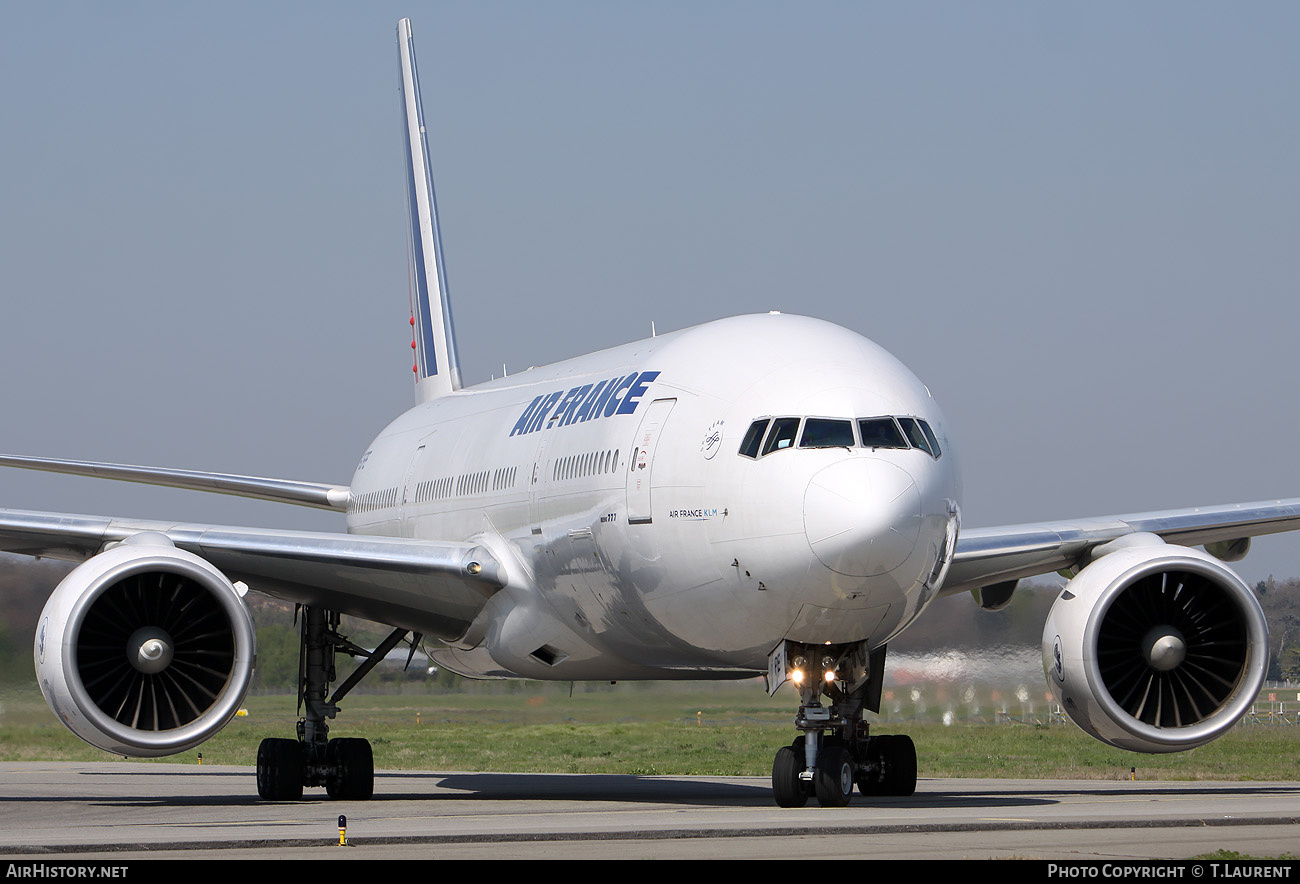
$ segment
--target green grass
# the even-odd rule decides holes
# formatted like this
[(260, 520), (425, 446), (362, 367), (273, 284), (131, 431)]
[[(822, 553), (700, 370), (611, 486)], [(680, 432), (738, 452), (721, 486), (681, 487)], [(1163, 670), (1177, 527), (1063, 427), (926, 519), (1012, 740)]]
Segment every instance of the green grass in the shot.
[(1214, 861), (1248, 861), (1271, 860), (1284, 860), (1293, 862), (1299, 858), (1292, 853), (1286, 853), (1272, 857), (1262, 857), (1245, 854), (1235, 851), (1221, 849), (1213, 852), (1190, 857), (1189, 860)]
[[(570, 697), (567, 686), (551, 685), (516, 693), (434, 695), (425, 693), (350, 696), (331, 728), (332, 736), (364, 736), (371, 740), (380, 769), (688, 775), (770, 775), (773, 753), (794, 736), (789, 697), (770, 698), (750, 684), (698, 689), (674, 685), (580, 688)], [(1300, 780), (1300, 726), (1241, 726), (1207, 746), (1182, 753), (1148, 756), (1107, 747), (1068, 724), (973, 723), (964, 720), (950, 726), (922, 720), (875, 725), (880, 732), (907, 733), (917, 742), (920, 777), (1129, 779), (1131, 767), (1139, 780)], [(83, 743), (56, 722), (38, 696), (6, 701), (0, 721), (0, 761), (101, 760), (112, 757)], [(262, 738), (292, 736), (296, 719), (293, 696), (249, 697), (246, 714), (198, 749), (166, 760), (194, 764), (200, 751), (205, 763), (251, 765)]]

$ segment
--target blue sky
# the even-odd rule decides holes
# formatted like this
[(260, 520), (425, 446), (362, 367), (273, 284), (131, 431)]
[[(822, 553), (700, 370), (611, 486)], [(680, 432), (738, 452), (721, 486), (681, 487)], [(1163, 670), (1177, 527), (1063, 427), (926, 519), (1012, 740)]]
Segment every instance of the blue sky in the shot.
[[(1294, 346), (1300, 273), (1300, 7), (1290, 3), (818, 3), (381, 3), (9, 4), (0, 7), (0, 257), (5, 322), (0, 323), (0, 450), (344, 482), (371, 438), (411, 401), (395, 20), (413, 18), (464, 375), (468, 381), (553, 360), (727, 315), (774, 309), (820, 316), (873, 338), (911, 366), (943, 405), (966, 475), (965, 524), (980, 526), (1300, 495)], [(0, 496), (7, 507), (243, 524), (339, 528), (329, 514), (180, 492), (6, 470)], [(1300, 575), (1300, 538), (1264, 539), (1239, 569), (1248, 578)]]

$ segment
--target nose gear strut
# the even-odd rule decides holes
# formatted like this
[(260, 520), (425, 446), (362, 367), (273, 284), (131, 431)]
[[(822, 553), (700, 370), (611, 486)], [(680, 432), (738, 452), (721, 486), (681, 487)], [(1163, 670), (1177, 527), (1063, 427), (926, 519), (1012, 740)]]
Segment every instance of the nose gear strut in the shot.
[[(905, 735), (871, 736), (863, 711), (879, 712), (886, 650), (884, 646), (869, 651), (864, 642), (836, 645), (809, 645), (785, 640), (769, 656), (769, 693), (788, 680), (796, 683), (801, 702), (793, 724), (802, 733), (775, 755), (772, 778), (774, 796), (779, 807), (802, 807), (814, 794), (822, 807), (836, 807), (848, 804), (855, 783), (861, 794), (873, 796), (908, 796), (915, 792), (917, 766), (913, 741)], [(821, 705), (824, 696), (830, 705)]]

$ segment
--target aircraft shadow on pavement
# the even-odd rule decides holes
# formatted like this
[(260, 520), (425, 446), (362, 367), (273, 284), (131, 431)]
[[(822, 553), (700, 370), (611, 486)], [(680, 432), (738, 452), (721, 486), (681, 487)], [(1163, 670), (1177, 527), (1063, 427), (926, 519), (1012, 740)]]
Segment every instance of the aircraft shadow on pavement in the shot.
[[(301, 801), (284, 803), (347, 805), (412, 801), (599, 801), (634, 803), (762, 807), (772, 805), (771, 786), (762, 778), (747, 782), (709, 780), (704, 778), (599, 774), (534, 774), (477, 772), (445, 774), (410, 771), (377, 772), (375, 794), (369, 803), (330, 800), (323, 789), (308, 789)], [(1298, 789), (1294, 784), (1258, 783), (1190, 783), (1132, 784), (1107, 781), (1043, 782), (1039, 788), (1017, 780), (1005, 790), (986, 785), (975, 790), (926, 789), (924, 779), (917, 793), (909, 797), (868, 797), (854, 792), (849, 807), (912, 808), (927, 807), (998, 808), (1052, 805), (1069, 798), (1128, 796), (1165, 797), (1198, 795), (1293, 796)], [(100, 795), (90, 799), (95, 804), (118, 806), (236, 806), (268, 804), (257, 797), (251, 773), (237, 776), (241, 791), (232, 794), (229, 781), (210, 791), (203, 789), (202, 780), (233, 780), (230, 771), (204, 770), (186, 766), (161, 774), (195, 781), (197, 787), (182, 794), (132, 794), (128, 776), (120, 797)], [(0, 803), (12, 802), (87, 801), (86, 795), (38, 798), (0, 798)], [(122, 776), (121, 772), (84, 771), (82, 775), (91, 777)], [(431, 785), (427, 790), (411, 789), (422, 781)], [(809, 799), (809, 807), (816, 807), (816, 799)], [(246, 779), (249, 790), (241, 789)]]
[[(384, 773), (376, 778), (376, 799), (395, 798), (423, 798), (433, 800), (526, 800), (557, 801), (568, 800), (664, 803), (699, 805), (773, 807), (771, 785), (762, 779), (752, 783), (724, 782), (695, 778), (649, 777), (626, 775), (458, 773), (441, 777), (437, 783), (438, 790), (421, 795), (407, 794), (389, 796), (381, 794), (383, 781), (391, 777), (428, 777), (417, 773)], [(996, 794), (926, 793), (904, 798), (867, 797), (854, 793), (850, 806), (872, 807), (927, 806), (1018, 806), (1056, 803), (1051, 797)], [(808, 806), (815, 806), (817, 800), (810, 798)]]
[[(271, 804), (351, 806), (412, 801), (596, 801), (703, 806), (773, 807), (770, 783), (758, 777), (751, 782), (721, 781), (702, 778), (602, 774), (438, 773), (407, 771), (377, 771), (374, 797), (368, 802), (340, 801), (329, 798), (324, 789), (309, 789), (298, 802), (267, 802), (257, 797), (253, 773), (243, 774), (178, 765), (174, 770), (149, 772), (148, 780), (182, 778), (195, 786), (181, 790), (159, 790), (151, 785), (143, 794), (122, 771), (81, 771), (81, 777), (120, 777), (123, 781), (119, 796), (103, 795), (103, 786), (96, 786), (94, 797), (69, 793), (32, 797), (0, 797), (0, 803), (91, 803), (103, 806), (146, 807), (250, 806)], [(1051, 794), (1037, 793), (1032, 796), (983, 790), (973, 793), (950, 791), (918, 793), (910, 797), (867, 797), (854, 793), (849, 807), (1016, 807), (1057, 803)], [(420, 782), (429, 783), (429, 790), (417, 789)], [(816, 808), (816, 798), (809, 798), (809, 807)]]

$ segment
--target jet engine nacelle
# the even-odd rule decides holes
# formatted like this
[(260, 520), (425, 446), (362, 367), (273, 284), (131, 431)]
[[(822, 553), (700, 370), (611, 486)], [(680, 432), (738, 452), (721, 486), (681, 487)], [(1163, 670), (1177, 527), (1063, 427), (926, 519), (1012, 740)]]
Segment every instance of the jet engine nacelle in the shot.
[(1068, 583), (1052, 607), (1044, 629), (1042, 648), (1046, 678), (1069, 717), (1091, 736), (1123, 749), (1153, 753), (1189, 750), (1221, 736), (1247, 712), (1261, 687), (1267, 667), (1268, 626), (1257, 600), (1239, 577), (1219, 561), (1200, 550), (1166, 544), (1155, 535), (1132, 535), (1095, 551), (1092, 562)]
[(66, 576), (46, 603), (37, 627), (34, 654), (39, 685), (52, 710), (66, 726), (88, 743), (117, 755), (155, 757), (186, 751), (212, 736), (234, 716), (248, 688), (255, 659), (255, 631), (246, 607), (230, 581), (208, 561), (175, 547), (163, 534), (140, 534), (91, 558)]

